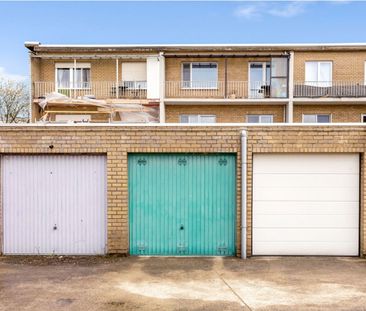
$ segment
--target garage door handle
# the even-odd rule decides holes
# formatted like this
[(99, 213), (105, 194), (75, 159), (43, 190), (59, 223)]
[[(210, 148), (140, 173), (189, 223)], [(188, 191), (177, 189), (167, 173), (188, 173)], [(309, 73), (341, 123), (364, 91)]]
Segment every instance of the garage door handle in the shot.
[(57, 226), (55, 224), (53, 227), (53, 230), (57, 230)]
[(184, 230), (184, 226), (182, 224), (180, 227), (180, 230)]

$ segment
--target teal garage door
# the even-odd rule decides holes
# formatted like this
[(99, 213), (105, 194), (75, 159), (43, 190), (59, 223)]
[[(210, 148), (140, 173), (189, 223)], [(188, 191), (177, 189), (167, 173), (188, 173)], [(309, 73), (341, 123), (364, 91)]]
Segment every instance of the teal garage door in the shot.
[(236, 156), (231, 154), (130, 154), (128, 158), (129, 176), (129, 238), (131, 255), (187, 255), (228, 256), (235, 255), (235, 238), (236, 226), (235, 221), (236, 199)]

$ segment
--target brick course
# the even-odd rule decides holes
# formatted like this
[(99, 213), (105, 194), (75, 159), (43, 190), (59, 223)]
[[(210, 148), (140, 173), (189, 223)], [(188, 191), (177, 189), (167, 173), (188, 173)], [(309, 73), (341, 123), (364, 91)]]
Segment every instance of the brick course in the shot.
[(362, 104), (344, 104), (326, 105), (322, 104), (312, 105), (301, 105), (295, 104), (293, 109), (294, 113), (293, 121), (296, 123), (302, 123), (302, 114), (331, 114), (331, 119), (333, 123), (337, 123), (354, 122), (356, 123), (361, 122), (361, 115), (366, 113), (366, 105)]
[(305, 81), (305, 61), (332, 61), (332, 77), (333, 81), (363, 82), (365, 78), (365, 70), (366, 52), (359, 51), (347, 52), (341, 51), (333, 52), (325, 51), (327, 52), (320, 51), (318, 52), (295, 52), (294, 59), (294, 80), (300, 82)]
[(181, 114), (201, 114), (216, 115), (216, 123), (247, 123), (247, 114), (268, 114), (273, 115), (274, 122), (284, 122), (284, 113), (285, 105), (217, 105), (213, 104), (203, 105), (172, 105), (166, 105), (166, 123), (179, 123)]
[[(360, 229), (361, 255), (366, 255), (365, 212), (364, 206), (365, 196), (364, 169), (365, 165), (366, 137), (366, 128), (362, 126), (279, 126), (198, 126), (194, 127), (160, 126), (105, 126), (101, 125), (89, 126), (6, 126), (0, 127), (0, 153), (5, 154), (107, 154), (108, 249), (109, 253), (128, 254), (128, 197), (127, 154), (133, 152), (156, 152), (237, 153), (237, 253), (240, 254), (240, 230), (241, 182), (241, 165), (240, 134), (243, 129), (247, 129), (248, 133), (247, 178), (247, 232), (248, 236), (247, 243), (248, 256), (251, 256), (252, 206), (252, 163), (253, 153), (361, 153), (361, 224)], [(54, 149), (48, 148), (52, 144)]]

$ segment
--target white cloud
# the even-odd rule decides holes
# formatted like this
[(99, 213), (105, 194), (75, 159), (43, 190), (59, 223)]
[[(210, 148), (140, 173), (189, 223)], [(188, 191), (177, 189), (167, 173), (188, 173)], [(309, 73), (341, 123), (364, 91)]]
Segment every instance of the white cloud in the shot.
[(249, 6), (236, 8), (238, 9), (235, 11), (235, 15), (239, 17), (245, 17), (243, 18), (249, 19), (260, 16), (259, 6), (257, 5), (253, 5)]
[(256, 3), (254, 2), (250, 5), (245, 7), (241, 6), (236, 9), (234, 13), (236, 16), (241, 17), (246, 19), (259, 18), (267, 15), (279, 17), (288, 18), (296, 16), (301, 14), (305, 12), (305, 2), (294, 1), (292, 2), (266, 2)]
[(292, 2), (287, 5), (283, 7), (270, 9), (269, 11), (268, 11), (270, 15), (282, 17), (293, 17), (298, 15), (304, 12), (305, 11), (304, 6), (304, 4), (299, 2)]
[(348, 3), (352, 2), (352, 0), (334, 0), (330, 1), (331, 3), (336, 4), (350, 4)]
[(9, 73), (4, 67), (0, 67), (0, 79), (4, 79), (18, 81), (24, 81), (29, 77), (25, 76), (16, 74)]

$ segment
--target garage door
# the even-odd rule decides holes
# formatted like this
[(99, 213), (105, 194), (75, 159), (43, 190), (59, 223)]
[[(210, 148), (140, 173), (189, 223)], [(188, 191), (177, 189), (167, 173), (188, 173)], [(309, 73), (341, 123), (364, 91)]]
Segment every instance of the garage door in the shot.
[(265, 154), (267, 155), (254, 155), (253, 174), (253, 255), (358, 255), (359, 251), (359, 154)]
[(4, 216), (4, 254), (101, 254), (105, 253), (106, 227), (106, 160), (104, 156), (33, 155), (27, 156), (10, 155), (2, 157), (2, 185)]
[(189, 154), (134, 154), (129, 156), (129, 207), (130, 237), (130, 254), (138, 255), (235, 255), (235, 233), (236, 179), (235, 174), (236, 168), (236, 156), (228, 154), (209, 155)]

